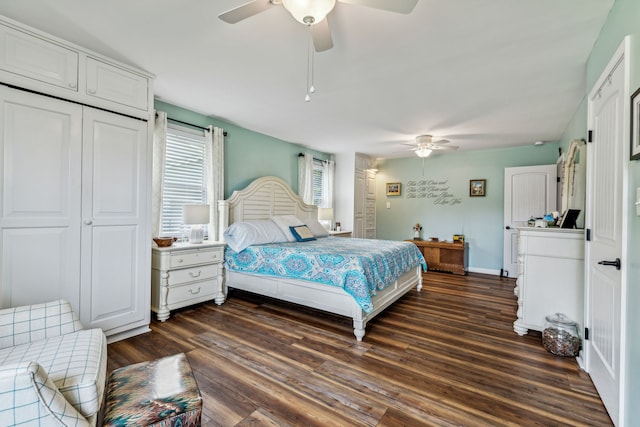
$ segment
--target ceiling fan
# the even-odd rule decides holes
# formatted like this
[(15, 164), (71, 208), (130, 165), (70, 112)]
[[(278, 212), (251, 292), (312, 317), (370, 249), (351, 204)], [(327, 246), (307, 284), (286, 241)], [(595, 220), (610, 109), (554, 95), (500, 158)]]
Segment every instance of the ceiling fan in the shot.
[(418, 157), (424, 158), (428, 157), (435, 151), (440, 151), (457, 150), (459, 146), (445, 145), (451, 142), (445, 139), (434, 141), (432, 135), (420, 135), (415, 138), (415, 142), (406, 144), (409, 145), (418, 145), (411, 150), (414, 151)]
[[(333, 44), (327, 16), (335, 8), (336, 0), (253, 0), (245, 4), (218, 15), (220, 19), (228, 23), (234, 24), (240, 21), (264, 11), (273, 6), (282, 5), (297, 21), (310, 27), (315, 51), (320, 52), (333, 48)], [(337, 0), (342, 3), (365, 6), (383, 10), (405, 14), (410, 13), (419, 0)]]

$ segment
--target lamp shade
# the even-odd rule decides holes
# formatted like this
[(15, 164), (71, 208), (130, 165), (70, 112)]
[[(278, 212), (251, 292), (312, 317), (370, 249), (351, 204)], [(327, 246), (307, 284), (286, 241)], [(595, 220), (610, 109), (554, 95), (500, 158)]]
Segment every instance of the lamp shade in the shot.
[(328, 221), (332, 221), (334, 216), (333, 208), (318, 208), (318, 218), (319, 220)]
[(208, 224), (210, 220), (210, 207), (207, 203), (207, 205), (183, 205), (183, 223), (188, 225), (199, 224)]
[(282, 2), (284, 7), (288, 10), (295, 19), (301, 23), (308, 25), (322, 21), (329, 12), (334, 8), (336, 0), (283, 0)]

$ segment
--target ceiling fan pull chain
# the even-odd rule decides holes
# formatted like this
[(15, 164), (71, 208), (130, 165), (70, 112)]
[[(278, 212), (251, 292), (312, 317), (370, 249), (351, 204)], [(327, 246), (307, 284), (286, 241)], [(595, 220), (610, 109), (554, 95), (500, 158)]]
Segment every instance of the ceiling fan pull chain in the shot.
[(313, 85), (313, 51), (314, 51), (312, 35), (312, 30), (311, 25), (308, 25), (309, 32), (308, 43), (307, 74), (306, 91), (305, 101), (308, 102), (312, 99), (310, 95), (315, 92), (315, 88)]

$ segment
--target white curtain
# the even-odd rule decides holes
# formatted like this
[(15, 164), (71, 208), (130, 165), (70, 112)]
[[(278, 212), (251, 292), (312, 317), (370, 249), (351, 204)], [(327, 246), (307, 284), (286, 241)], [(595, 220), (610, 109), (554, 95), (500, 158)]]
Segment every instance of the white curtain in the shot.
[(210, 222), (208, 225), (208, 232), (209, 240), (219, 241), (223, 236), (218, 236), (218, 222), (219, 218), (218, 207), (218, 200), (224, 200), (224, 130), (221, 128), (210, 126), (205, 132), (205, 147), (206, 151), (205, 155), (207, 163), (206, 167), (207, 173), (207, 199), (210, 206)]
[(334, 199), (334, 185), (335, 165), (334, 161), (329, 160), (323, 162), (324, 174), (323, 172), (324, 182), (323, 207), (332, 208)]
[(298, 157), (298, 193), (305, 203), (309, 204), (313, 204), (313, 156), (310, 154), (305, 154)]
[(161, 232), (162, 204), (162, 197), (163, 191), (167, 129), (167, 112), (157, 111), (155, 115), (154, 131), (153, 136), (152, 195), (152, 233), (153, 237), (159, 236)]

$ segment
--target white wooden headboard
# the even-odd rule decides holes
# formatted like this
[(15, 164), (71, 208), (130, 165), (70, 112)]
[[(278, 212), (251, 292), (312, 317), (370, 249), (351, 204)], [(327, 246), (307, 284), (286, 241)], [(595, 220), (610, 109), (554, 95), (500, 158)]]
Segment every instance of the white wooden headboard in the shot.
[(246, 220), (267, 219), (276, 215), (295, 215), (304, 222), (310, 219), (317, 219), (317, 206), (305, 204), (301, 197), (294, 193), (286, 182), (278, 177), (266, 176), (255, 180), (244, 189), (235, 191), (227, 200), (218, 201), (219, 221), (219, 236), (222, 241), (225, 229), (232, 223)]

